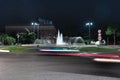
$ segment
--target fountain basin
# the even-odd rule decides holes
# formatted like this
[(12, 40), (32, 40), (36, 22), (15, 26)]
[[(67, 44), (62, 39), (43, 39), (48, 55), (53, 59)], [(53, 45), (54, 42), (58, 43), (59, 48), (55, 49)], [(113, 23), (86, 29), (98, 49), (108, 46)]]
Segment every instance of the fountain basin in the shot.
[(79, 52), (81, 52), (79, 50), (75, 49), (62, 48), (56, 48), (58, 47), (54, 48), (43, 48), (39, 49), (41, 53), (42, 52), (54, 52), (61, 53), (62, 52), (66, 53), (70, 53), (73, 52), (71, 53), (76, 52), (74, 53)]

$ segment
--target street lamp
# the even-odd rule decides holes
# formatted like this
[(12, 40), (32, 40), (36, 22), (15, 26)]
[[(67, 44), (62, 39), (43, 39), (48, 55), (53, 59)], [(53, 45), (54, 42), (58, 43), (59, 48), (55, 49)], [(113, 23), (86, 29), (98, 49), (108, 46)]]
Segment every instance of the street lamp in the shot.
[(17, 36), (17, 41), (18, 45), (19, 43), (20, 39), (19, 41), (20, 35), (19, 34), (15, 35)]
[[(35, 22), (32, 22), (31, 24), (34, 28), (34, 34), (36, 31), (35, 27), (37, 26), (37, 37), (39, 40), (39, 24)], [(35, 36), (34, 37), (35, 39)]]
[(90, 27), (94, 24), (91, 22), (87, 22), (85, 25), (89, 27), (89, 41), (91, 38), (91, 31)]

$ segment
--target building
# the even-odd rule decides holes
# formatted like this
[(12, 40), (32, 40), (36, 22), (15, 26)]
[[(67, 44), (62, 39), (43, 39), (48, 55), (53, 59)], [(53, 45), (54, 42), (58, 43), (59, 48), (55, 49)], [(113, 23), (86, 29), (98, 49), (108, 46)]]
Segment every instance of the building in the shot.
[(16, 36), (16, 34), (21, 32), (25, 32), (25, 28), (29, 29), (31, 31), (36, 33), (36, 38), (41, 39), (54, 39), (55, 38), (57, 34), (55, 26), (52, 24), (42, 24), (40, 25), (15, 25), (17, 26), (13, 25), (9, 26), (5, 26), (5, 33), (15, 36)]

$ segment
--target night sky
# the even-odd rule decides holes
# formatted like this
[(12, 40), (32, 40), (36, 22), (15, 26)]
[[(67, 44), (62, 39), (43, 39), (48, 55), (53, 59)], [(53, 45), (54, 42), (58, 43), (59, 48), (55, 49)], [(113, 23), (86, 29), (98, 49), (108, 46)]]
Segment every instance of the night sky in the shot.
[[(79, 28), (82, 28), (86, 22), (91, 21), (94, 23), (94, 27), (99, 27), (107, 25), (114, 23), (119, 24), (120, 22), (120, 0), (0, 0), (0, 27), (3, 27), (4, 25), (15, 24), (28, 24), (32, 22), (33, 21), (37, 21), (39, 17), (40, 18), (51, 19), (56, 26), (58, 28), (62, 30), (63, 32), (67, 32), (69, 34), (70, 31), (76, 32), (76, 34), (79, 34)], [(69, 32), (68, 30), (69, 28)]]

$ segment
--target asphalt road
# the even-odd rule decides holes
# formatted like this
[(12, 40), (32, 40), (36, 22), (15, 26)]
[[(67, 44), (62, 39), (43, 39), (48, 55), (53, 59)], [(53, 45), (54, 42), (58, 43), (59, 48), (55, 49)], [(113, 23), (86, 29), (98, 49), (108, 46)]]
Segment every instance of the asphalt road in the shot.
[(0, 53), (0, 80), (119, 80), (120, 78), (120, 64), (118, 63), (101, 63), (95, 62), (88, 58), (82, 57), (63, 56), (39, 56), (34, 53)]

